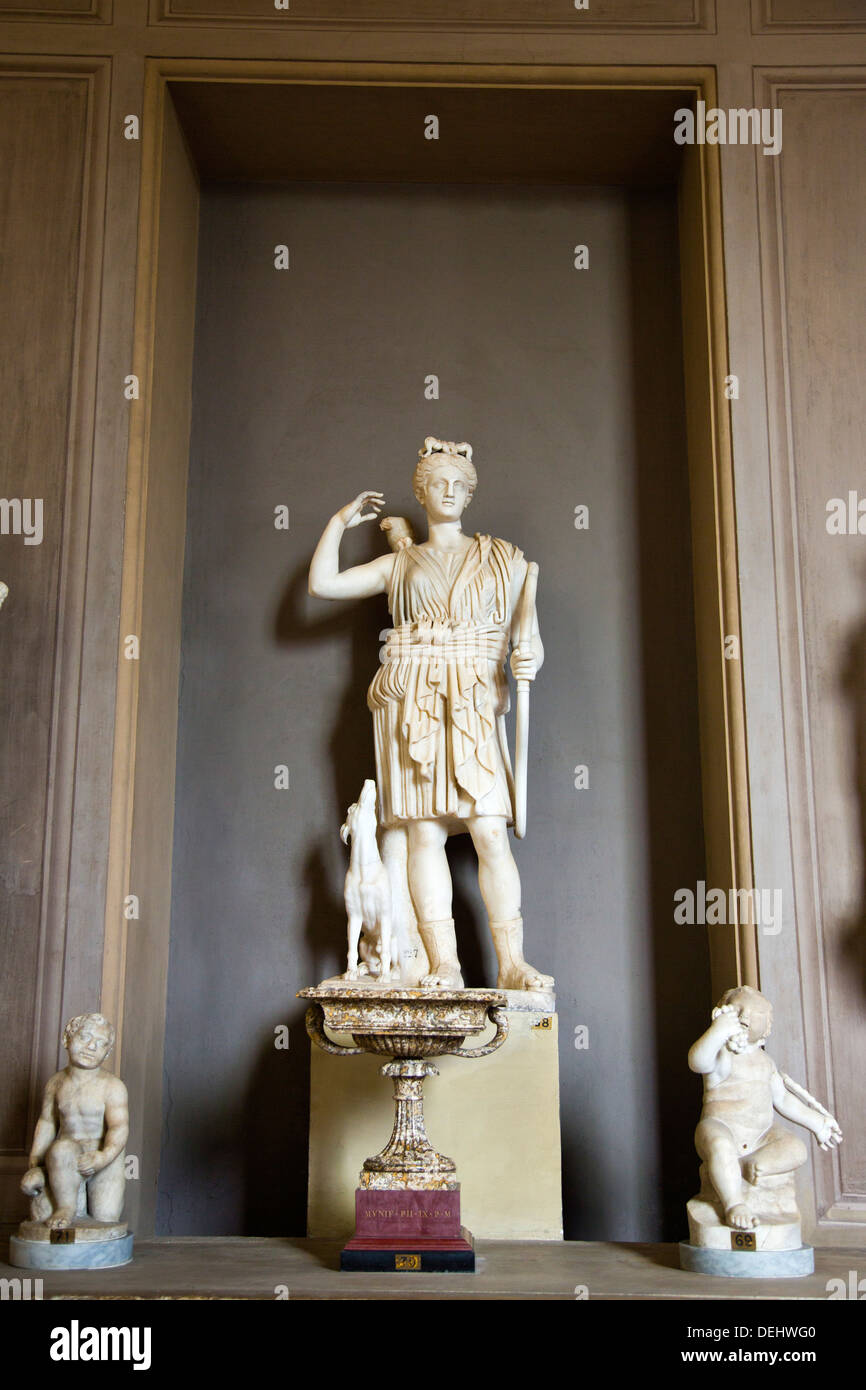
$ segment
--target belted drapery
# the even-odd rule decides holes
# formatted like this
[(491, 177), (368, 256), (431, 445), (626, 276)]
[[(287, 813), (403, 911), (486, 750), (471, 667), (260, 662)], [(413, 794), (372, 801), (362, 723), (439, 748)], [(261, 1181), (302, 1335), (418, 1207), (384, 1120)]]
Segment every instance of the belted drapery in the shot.
[(512, 578), (520, 552), (506, 542), (478, 534), (463, 556), (448, 555), (423, 546), (410, 546), (397, 553), (388, 596), (394, 626), (382, 634), (381, 665), (368, 691), (368, 705), (373, 713), (377, 768), (383, 823), (440, 816), (462, 819), (479, 814), (513, 816), (504, 756), (502, 718), (509, 705), (504, 667), (510, 635)]
[(425, 779), (432, 779), (438, 742), (443, 733), (449, 741), (455, 779), (474, 801), (484, 796), (495, 785), (498, 754), (496, 722), (497, 711), (491, 666), (501, 667), (507, 653), (509, 637), (506, 629), (490, 624), (476, 624), (460, 621), (439, 621), (424, 614), (419, 620), (387, 631), (382, 656), (383, 669), (370, 692), (370, 707), (395, 699), (401, 700), (400, 726), (409, 755)]

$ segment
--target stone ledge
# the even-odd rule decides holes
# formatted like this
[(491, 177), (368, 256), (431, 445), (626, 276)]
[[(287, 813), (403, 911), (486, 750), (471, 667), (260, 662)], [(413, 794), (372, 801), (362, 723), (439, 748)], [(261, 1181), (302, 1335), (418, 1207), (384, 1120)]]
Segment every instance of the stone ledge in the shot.
[[(115, 1270), (44, 1271), (44, 1299), (275, 1300), (277, 1287), (287, 1288), (290, 1300), (379, 1299), (530, 1299), (573, 1302), (577, 1296), (597, 1300), (753, 1300), (757, 1298), (827, 1301), (829, 1279), (848, 1281), (850, 1269), (863, 1257), (858, 1249), (816, 1248), (814, 1274), (802, 1278), (741, 1280), (690, 1273), (680, 1268), (677, 1244), (616, 1244), (609, 1242), (475, 1242), (479, 1265), (475, 1274), (341, 1273), (338, 1267), (342, 1242), (293, 1238), (221, 1238), (171, 1237), (136, 1241), (134, 1262)], [(21, 1271), (0, 1263), (0, 1279), (20, 1276)], [(5, 1242), (0, 1257), (6, 1257)]]

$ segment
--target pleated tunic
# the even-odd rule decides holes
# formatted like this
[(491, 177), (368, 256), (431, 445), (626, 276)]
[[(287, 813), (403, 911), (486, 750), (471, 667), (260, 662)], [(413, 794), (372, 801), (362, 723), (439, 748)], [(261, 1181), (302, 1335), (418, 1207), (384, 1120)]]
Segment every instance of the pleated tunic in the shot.
[(462, 830), (467, 816), (492, 815), (514, 820), (504, 721), (510, 700), (505, 666), (512, 621), (512, 590), (515, 571), (523, 558), (521, 550), (506, 541), (478, 534), (463, 557), (411, 544), (397, 552), (387, 597), (393, 626), (387, 633), (380, 668), (368, 689), (368, 705), (373, 715), (380, 817), (386, 827), (415, 819), (448, 818), (450, 831)]

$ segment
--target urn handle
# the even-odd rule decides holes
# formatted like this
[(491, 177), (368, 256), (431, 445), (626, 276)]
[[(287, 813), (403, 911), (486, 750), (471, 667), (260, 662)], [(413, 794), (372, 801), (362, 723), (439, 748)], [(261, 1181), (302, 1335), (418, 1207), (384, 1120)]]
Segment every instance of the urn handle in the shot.
[(308, 1007), (305, 1017), (306, 1030), (310, 1038), (325, 1052), (336, 1055), (363, 1055), (365, 1049), (357, 1047), (349, 1047), (338, 1044), (328, 1037), (324, 1029), (324, 1011), (320, 1003), (315, 1002)]
[(455, 1047), (449, 1050), (450, 1055), (466, 1058), (477, 1058), (485, 1056), (497, 1050), (506, 1041), (509, 1030), (509, 1024), (507, 1014), (504, 1008), (493, 1006), (488, 1009), (488, 1017), (496, 1025), (496, 1032), (491, 1040), (485, 1045), (480, 1047), (467, 1049), (459, 1047)]

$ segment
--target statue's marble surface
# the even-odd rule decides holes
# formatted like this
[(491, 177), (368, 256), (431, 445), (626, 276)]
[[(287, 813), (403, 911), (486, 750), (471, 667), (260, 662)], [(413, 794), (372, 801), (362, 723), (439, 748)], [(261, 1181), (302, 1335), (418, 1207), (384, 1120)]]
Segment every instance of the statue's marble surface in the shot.
[[(728, 1273), (735, 1274), (756, 1253), (796, 1252), (803, 1249), (794, 1174), (807, 1160), (807, 1148), (799, 1137), (777, 1122), (777, 1114), (811, 1130), (823, 1150), (839, 1145), (843, 1135), (834, 1117), (813, 1097), (777, 1067), (764, 1049), (772, 1026), (772, 1005), (760, 992), (745, 985), (727, 992), (713, 1011), (711, 1025), (689, 1050), (689, 1067), (704, 1077), (703, 1108), (694, 1141), (701, 1160), (701, 1191), (687, 1204), (691, 1248), (718, 1252), (721, 1259), (708, 1263), (705, 1272), (723, 1272), (728, 1254)], [(779, 1277), (794, 1269), (791, 1260), (779, 1260)], [(687, 1268), (705, 1268), (688, 1255)], [(764, 1273), (772, 1272), (764, 1260), (760, 1266)], [(798, 1273), (809, 1272), (802, 1260)]]
[[(470, 446), (428, 437), (420, 453), (412, 488), (427, 517), (428, 540), (417, 543), (405, 518), (391, 517), (382, 522), (392, 549), (371, 562), (340, 571), (339, 546), (345, 530), (377, 518), (385, 502), (381, 492), (365, 490), (329, 520), (310, 564), (309, 588), (312, 595), (337, 600), (386, 594), (393, 625), (384, 636), (380, 667), (367, 691), (375, 742), (376, 786), (369, 780), (347, 815), (344, 836), (352, 839), (352, 861), (345, 889), (349, 930), (347, 978), (354, 981), (367, 972), (396, 982), (454, 991), (464, 986), (452, 910), (452, 884), (445, 848), (449, 835), (468, 831), (478, 856), (479, 882), (498, 959), (498, 990), (535, 993), (534, 1007), (551, 1008), (554, 981), (525, 960), (520, 879), (509, 842), (508, 826), (524, 826), (529, 687), (545, 657), (535, 607), (536, 568), (513, 543), (481, 533), (465, 536), (461, 520), (478, 483)], [(518, 744), (513, 773), (504, 727), (510, 697), (504, 664), (511, 644), (510, 670), (518, 685)]]
[(22, 1191), (31, 1199), (31, 1219), (22, 1223), (11, 1245), (12, 1262), (27, 1267), (52, 1268), (97, 1267), (126, 1262), (131, 1257), (132, 1239), (122, 1218), (125, 1189), (125, 1148), (129, 1132), (128, 1098), (125, 1084), (103, 1066), (116, 1038), (113, 1025), (99, 1013), (88, 1013), (69, 1020), (62, 1036), (69, 1058), (67, 1066), (50, 1078), (46, 1086), (30, 1152), (29, 1166), (21, 1182)]

